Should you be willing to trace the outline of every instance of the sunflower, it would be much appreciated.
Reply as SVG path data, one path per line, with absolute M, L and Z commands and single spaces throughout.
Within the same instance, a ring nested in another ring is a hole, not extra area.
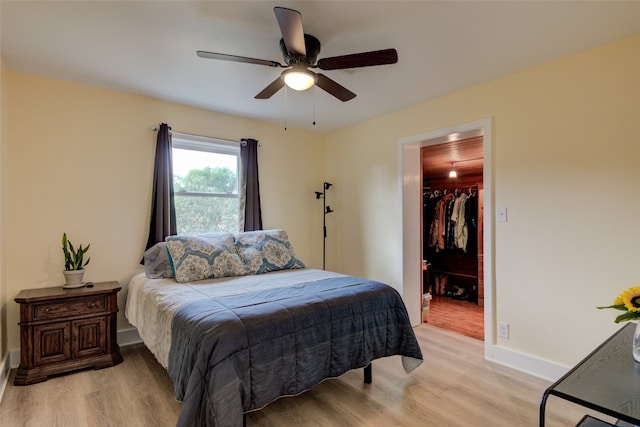
M 599 309 L 611 308 L 625 312 L 616 317 L 615 323 L 619 323 L 625 321 L 640 319 L 640 286 L 639 286 L 629 288 L 616 297 L 612 305 L 609 306 L 597 307 Z
M 629 312 L 640 312 L 640 286 L 638 287 L 632 287 L 623 292 L 616 300 L 621 299 L 624 304 L 626 308 Z

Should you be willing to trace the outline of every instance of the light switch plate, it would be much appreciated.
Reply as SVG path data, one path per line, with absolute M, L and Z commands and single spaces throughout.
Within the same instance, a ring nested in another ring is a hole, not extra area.
M 507 222 L 507 208 L 505 207 L 498 207 L 497 210 L 496 217 L 496 221 L 499 222 Z

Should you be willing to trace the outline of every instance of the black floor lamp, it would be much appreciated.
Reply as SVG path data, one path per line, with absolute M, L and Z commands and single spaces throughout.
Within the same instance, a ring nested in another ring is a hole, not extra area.
M 330 206 L 327 206 L 326 201 L 326 192 L 333 184 L 324 181 L 323 186 L 323 191 L 321 192 L 316 191 L 315 193 L 316 199 L 323 198 L 323 263 L 322 268 L 325 269 L 326 251 L 326 239 L 327 235 L 326 224 L 326 215 L 333 212 Z

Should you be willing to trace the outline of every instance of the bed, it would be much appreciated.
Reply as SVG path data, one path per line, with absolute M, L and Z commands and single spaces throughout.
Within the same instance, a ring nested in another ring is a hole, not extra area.
M 173 236 L 145 257 L 145 271 L 134 276 L 129 283 L 125 314 L 129 322 L 136 327 L 145 344 L 168 373 L 173 383 L 175 398 L 183 403 L 177 426 L 243 426 L 245 413 L 260 409 L 280 397 L 300 394 L 328 378 L 337 377 L 352 369 L 367 367 L 375 359 L 395 355 L 401 356 L 403 369 L 408 373 L 422 363 L 422 354 L 409 321 L 406 309 L 397 291 L 386 284 L 327 271 L 306 268 L 295 255 L 283 230 L 270 230 L 226 235 Z

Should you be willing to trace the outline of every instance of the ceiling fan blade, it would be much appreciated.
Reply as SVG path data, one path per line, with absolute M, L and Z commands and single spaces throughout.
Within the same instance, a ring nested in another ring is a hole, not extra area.
M 234 55 L 218 53 L 209 52 L 205 51 L 197 51 L 197 56 L 204 58 L 221 60 L 262 65 L 273 67 L 285 67 L 285 66 L 275 61 L 265 60 L 246 57 Z
M 397 63 L 398 59 L 397 51 L 394 49 L 383 49 L 385 50 L 380 50 L 340 56 L 320 59 L 317 63 L 317 67 L 323 70 L 331 70 L 364 67 Z
M 297 56 L 306 56 L 306 50 L 301 13 L 295 10 L 281 7 L 274 7 L 274 11 L 279 25 L 283 40 L 288 52 L 292 55 Z
M 356 94 L 350 91 L 333 80 L 323 75 L 318 73 L 316 85 L 330 94 L 344 102 L 354 98 Z
M 281 89 L 285 85 L 283 80 L 280 76 L 259 93 L 255 97 L 255 99 L 268 99 Z

